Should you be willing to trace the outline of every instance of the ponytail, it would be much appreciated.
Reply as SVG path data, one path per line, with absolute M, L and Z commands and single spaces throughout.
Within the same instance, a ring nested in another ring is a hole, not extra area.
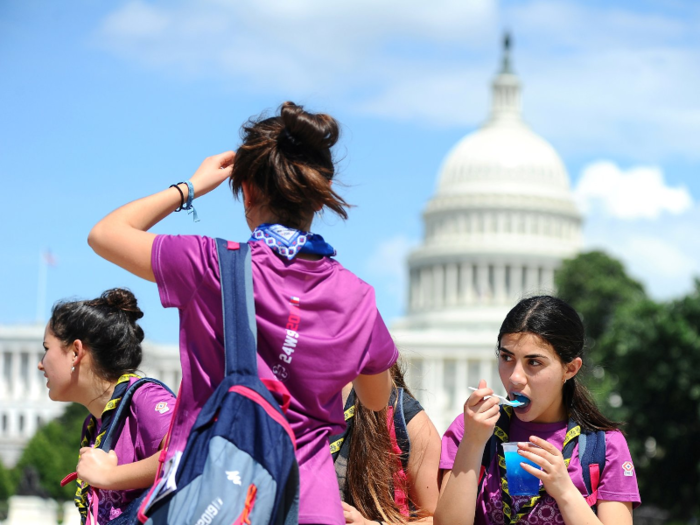
M 237 198 L 241 193 L 244 181 L 256 193 L 256 197 L 286 226 L 298 228 L 312 220 L 315 213 L 327 208 L 346 220 L 348 203 L 334 191 L 331 185 L 335 172 L 331 149 L 337 143 L 340 132 L 338 122 L 329 115 L 310 113 L 292 102 L 285 102 L 279 109 L 279 117 L 250 119 L 242 128 L 242 145 L 238 148 L 230 180 L 231 189 Z

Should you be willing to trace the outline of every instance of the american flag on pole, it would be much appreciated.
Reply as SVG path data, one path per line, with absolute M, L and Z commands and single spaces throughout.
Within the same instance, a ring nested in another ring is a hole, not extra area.
M 48 266 L 54 267 L 57 265 L 57 261 L 56 257 L 52 254 L 50 250 L 47 250 L 43 252 L 43 257 L 44 263 Z

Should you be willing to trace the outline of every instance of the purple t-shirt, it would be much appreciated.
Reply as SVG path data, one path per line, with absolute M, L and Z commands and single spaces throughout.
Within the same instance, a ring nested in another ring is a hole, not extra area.
M 361 374 L 378 374 L 388 369 L 398 357 L 398 352 L 376 307 L 374 289 L 329 257 L 314 261 L 296 258 L 292 262 L 278 257 L 263 243 L 250 243 L 258 339 L 258 370 L 260 377 L 282 381 L 292 397 L 287 417 L 297 440 L 297 458 L 300 469 L 300 523 L 344 524 L 335 473 L 329 450 L 328 436 L 343 431 L 344 425 L 341 388 Z M 224 372 L 224 357 L 221 291 L 216 241 L 205 236 L 156 236 L 153 246 L 152 264 L 163 306 L 180 309 L 180 349 L 182 369 L 181 394 L 168 454 L 184 448 L 188 434 L 200 410 L 222 379 Z
M 623 434 L 618 431 L 608 431 L 606 435 L 606 462 L 598 487 L 598 500 L 632 502 L 635 508 L 641 503 L 636 476 L 629 450 Z M 500 478 L 497 465 L 494 460 L 488 470 L 484 491 L 480 496 L 476 507 L 475 525 L 495 525 L 504 523 L 503 507 L 500 486 Z M 567 425 L 567 421 L 544 424 L 523 422 L 514 416 L 510 422 L 509 441 L 528 442 L 530 436 L 535 435 L 562 449 Z M 459 445 L 464 435 L 464 417 L 461 413 L 452 423 L 442 438 L 442 451 L 439 465 L 441 469 L 452 470 Z M 556 523 L 563 523 L 556 501 L 550 495 L 546 494 L 528 515 L 527 523 L 533 525 Z M 577 443 L 567 470 L 575 485 L 583 495 L 587 495 L 580 462 Z M 531 498 L 513 496 L 513 506 L 517 512 Z
M 114 450 L 117 455 L 119 465 L 127 464 L 149 458 L 158 452 L 160 444 L 169 428 L 175 405 L 175 397 L 158 384 L 148 383 L 139 387 L 133 395 L 130 406 L 125 418 L 123 428 L 114 446 Z M 142 493 L 144 489 L 135 490 L 98 490 L 99 506 L 98 513 L 99 523 L 105 523 L 120 516 L 127 506 Z M 95 437 L 99 434 L 101 423 L 98 419 Z M 89 415 L 83 427 L 83 436 L 90 417 Z M 132 378 L 128 384 L 135 382 L 138 378 Z M 94 445 L 94 438 L 90 445 Z

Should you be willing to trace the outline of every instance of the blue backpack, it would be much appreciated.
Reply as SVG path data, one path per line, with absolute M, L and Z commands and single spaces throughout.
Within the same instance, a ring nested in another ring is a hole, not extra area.
M 120 397 L 116 388 L 114 396 L 122 398 L 113 416 L 102 422 L 108 425 L 104 437 L 96 448 L 108 452 L 112 449 L 121 434 L 133 396 L 140 387 L 150 383 L 158 385 L 174 396 L 176 396 L 167 385 L 156 379 L 149 377 L 144 377 L 135 381 L 127 387 Z M 116 525 L 120 523 L 133 523 L 140 503 L 146 491 L 144 488 L 144 493 L 131 503 L 117 519 L 108 523 Z M 90 491 L 92 503 L 87 510 L 88 518 L 81 517 L 81 523 L 92 522 L 97 523 L 97 516 L 99 500 L 99 491 L 91 487 Z M 77 479 L 77 471 L 64 478 L 61 482 L 61 487 Z
M 142 503 L 138 519 L 148 525 L 260 525 L 264 524 L 289 525 L 298 524 L 299 478 L 294 436 L 281 408 L 257 374 L 256 330 L 250 249 L 248 245 L 216 239 L 221 279 L 225 345 L 225 377 L 204 406 L 194 424 L 182 455 L 176 454 L 173 467 L 166 472 Z

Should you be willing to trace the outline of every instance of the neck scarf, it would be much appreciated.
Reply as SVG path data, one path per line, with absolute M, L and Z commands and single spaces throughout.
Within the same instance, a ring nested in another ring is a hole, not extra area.
M 128 388 L 130 379 L 141 377 L 135 374 L 124 374 L 118 380 L 116 384 L 110 400 L 106 405 L 101 414 L 101 425 L 100 432 L 95 439 L 93 448 L 98 448 L 111 425 L 113 417 L 119 405 L 124 394 Z M 82 523 L 86 522 L 88 509 L 88 499 L 89 485 L 78 477 L 74 502 L 80 513 Z M 89 447 L 95 434 L 97 423 L 96 418 L 91 415 L 84 435 L 81 441 L 81 448 L 85 447 Z
M 502 443 L 508 442 L 509 438 L 508 435 L 510 422 L 513 412 L 511 407 L 506 406 L 502 408 L 500 419 L 495 426 L 494 434 L 498 439 L 497 458 L 499 473 L 501 480 L 501 492 L 503 507 L 504 518 L 504 523 L 512 525 L 520 521 L 525 519 L 546 492 L 543 485 L 540 489 L 539 494 L 531 498 L 527 503 L 523 505 L 519 512 L 513 512 L 513 507 L 512 498 L 509 493 L 506 475 L 506 466 Z M 567 426 L 567 430 L 563 444 L 562 453 L 567 467 L 569 465 L 576 441 L 581 433 L 581 427 L 570 418 Z
M 336 255 L 335 249 L 325 241 L 321 235 L 290 228 L 279 224 L 271 224 L 265 223 L 260 225 L 254 230 L 250 240 L 253 241 L 262 241 L 275 252 L 289 260 L 293 259 L 300 253 L 314 254 L 331 257 Z

